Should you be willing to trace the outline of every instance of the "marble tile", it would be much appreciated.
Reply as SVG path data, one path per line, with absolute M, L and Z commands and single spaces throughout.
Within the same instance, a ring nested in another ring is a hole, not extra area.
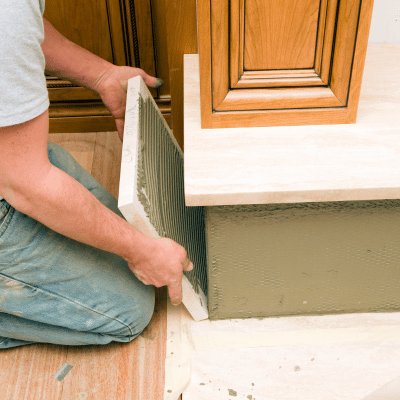
M 193 206 L 198 205 L 207 206 L 216 205 L 358 200 L 391 199 L 400 197 L 400 89 L 400 45 L 375 45 L 369 47 L 367 57 L 357 124 L 285 127 L 218 129 L 201 129 L 200 116 L 200 97 L 198 63 L 198 55 L 185 55 L 185 193 L 187 205 Z
M 169 237 L 186 249 L 188 257 L 194 266 L 192 271 L 184 271 L 182 283 L 182 301 L 196 321 L 208 317 L 206 294 L 207 290 L 206 261 L 204 225 L 204 209 L 200 207 L 186 207 L 184 197 L 183 168 L 183 153 L 157 106 L 141 76 L 129 79 L 128 88 L 123 147 L 122 151 L 118 206 L 127 221 L 145 234 L 154 238 Z
M 183 393 L 183 400 L 201 400 L 205 399 L 222 400 L 232 399 L 255 400 L 358 400 L 394 400 L 400 397 L 372 397 L 373 392 L 384 394 L 396 393 L 396 380 L 400 375 L 397 367 L 400 354 L 400 345 L 398 333 L 400 332 L 400 313 L 390 314 L 364 314 L 257 319 L 192 322 L 191 332 L 193 345 L 191 381 Z M 387 383 L 394 382 L 379 393 Z

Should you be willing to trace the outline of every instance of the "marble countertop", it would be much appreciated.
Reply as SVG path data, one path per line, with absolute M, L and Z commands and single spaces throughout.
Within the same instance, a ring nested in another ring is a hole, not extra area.
M 200 118 L 200 96 L 198 55 L 185 55 L 184 111 L 185 163 L 185 194 L 187 206 L 196 206 L 331 201 L 388 199 L 400 198 L 400 45 L 372 45 L 368 50 L 357 120 L 356 124 L 285 127 L 218 129 L 201 129 Z

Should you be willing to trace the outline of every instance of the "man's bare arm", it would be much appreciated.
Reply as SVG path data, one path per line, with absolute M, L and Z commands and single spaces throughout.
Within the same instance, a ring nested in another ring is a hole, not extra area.
M 157 87 L 162 84 L 162 80 L 151 76 L 141 69 L 124 66 L 116 66 L 106 61 L 68 40 L 62 35 L 44 18 L 45 38 L 41 46 L 46 60 L 46 72 L 53 75 L 69 80 L 75 83 L 86 87 L 99 93 L 104 103 L 115 118 L 118 131 L 121 138 L 123 137 L 124 119 L 126 100 L 127 80 L 135 76 L 140 75 L 148 86 L 153 87 Z
M 64 78 L 98 92 L 100 84 L 102 83 L 116 66 L 109 62 L 95 55 L 89 51 L 77 45 L 66 38 L 55 29 L 50 22 L 43 18 L 45 33 L 45 37 L 41 47 L 46 59 L 46 70 L 49 74 Z M 153 87 L 157 83 L 157 78 L 150 76 L 141 69 L 135 68 L 137 74 L 142 76 L 148 86 Z
M 119 255 L 127 260 L 131 268 L 147 284 L 152 284 L 158 287 L 168 285 L 171 298 L 176 305 L 181 300 L 181 290 L 182 268 L 191 269 L 185 250 L 176 243 L 168 239 L 156 240 L 142 234 L 125 221 L 99 202 L 89 191 L 67 174 L 52 165 L 47 157 L 48 111 L 34 119 L 25 123 L 0 129 L 0 193 L 13 207 L 35 219 L 57 232 L 81 242 Z
M 176 304 L 181 300 L 181 288 L 182 270 L 189 270 L 193 267 L 186 255 L 186 251 L 176 243 L 168 239 L 155 240 L 142 234 L 99 202 L 89 191 L 68 175 L 51 164 L 47 154 L 47 145 L 49 117 L 47 111 L 32 120 L 18 125 L 0 128 L 0 196 L 4 197 L 13 207 L 61 234 L 103 250 L 115 253 L 126 259 L 132 271 L 144 282 L 159 287 L 167 284 L 172 302 Z M 97 91 L 116 118 L 118 130 L 122 137 L 123 127 L 123 116 L 125 108 L 127 79 L 138 74 L 142 75 L 148 85 L 153 86 L 158 83 L 156 79 L 135 68 L 114 66 L 69 41 L 44 20 L 45 28 L 45 39 L 41 47 L 45 55 L 47 71 Z
M 127 260 L 131 268 L 144 282 L 158 287 L 168 285 L 170 297 L 175 305 L 181 301 L 181 289 L 182 269 L 190 270 L 192 266 L 186 256 L 186 251 L 176 243 L 168 239 L 156 240 L 142 234 L 102 204 L 84 187 L 68 175 L 51 164 L 47 155 L 48 111 L 34 119 L 25 123 L 0 129 L 0 193 L 13 207 L 35 219 L 57 232 L 76 240 L 119 255 Z

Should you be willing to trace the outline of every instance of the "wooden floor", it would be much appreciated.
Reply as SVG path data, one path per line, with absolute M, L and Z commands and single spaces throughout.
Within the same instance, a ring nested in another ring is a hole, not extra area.
M 157 290 L 155 313 L 150 324 L 141 335 L 132 342 L 127 344 L 114 343 L 106 346 L 92 346 L 72 347 L 42 344 L 33 345 L 7 350 L 0 350 L 0 400 L 157 400 L 162 400 L 164 389 L 164 369 L 167 327 L 166 304 L 166 290 Z M 51 134 L 50 141 L 60 145 L 70 152 L 82 166 L 113 194 L 117 196 L 118 192 L 121 151 L 122 146 L 116 132 L 99 132 L 101 133 Z M 66 361 L 74 367 L 61 382 L 52 378 Z

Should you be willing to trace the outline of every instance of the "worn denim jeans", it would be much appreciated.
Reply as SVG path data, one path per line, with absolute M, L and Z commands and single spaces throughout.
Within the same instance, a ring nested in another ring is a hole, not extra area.
M 139 281 L 129 269 L 126 262 L 118 256 L 80 243 L 59 234 L 11 207 L 6 201 L 2 200 L 0 204 L 0 349 L 8 348 L 38 342 L 71 345 L 106 344 L 112 341 L 127 342 L 137 337 L 150 321 L 154 308 L 154 288 Z M 49 143 L 48 152 L 51 163 L 69 174 L 91 191 L 102 203 L 120 215 L 117 205 L 117 201 L 64 150 L 58 146 Z

